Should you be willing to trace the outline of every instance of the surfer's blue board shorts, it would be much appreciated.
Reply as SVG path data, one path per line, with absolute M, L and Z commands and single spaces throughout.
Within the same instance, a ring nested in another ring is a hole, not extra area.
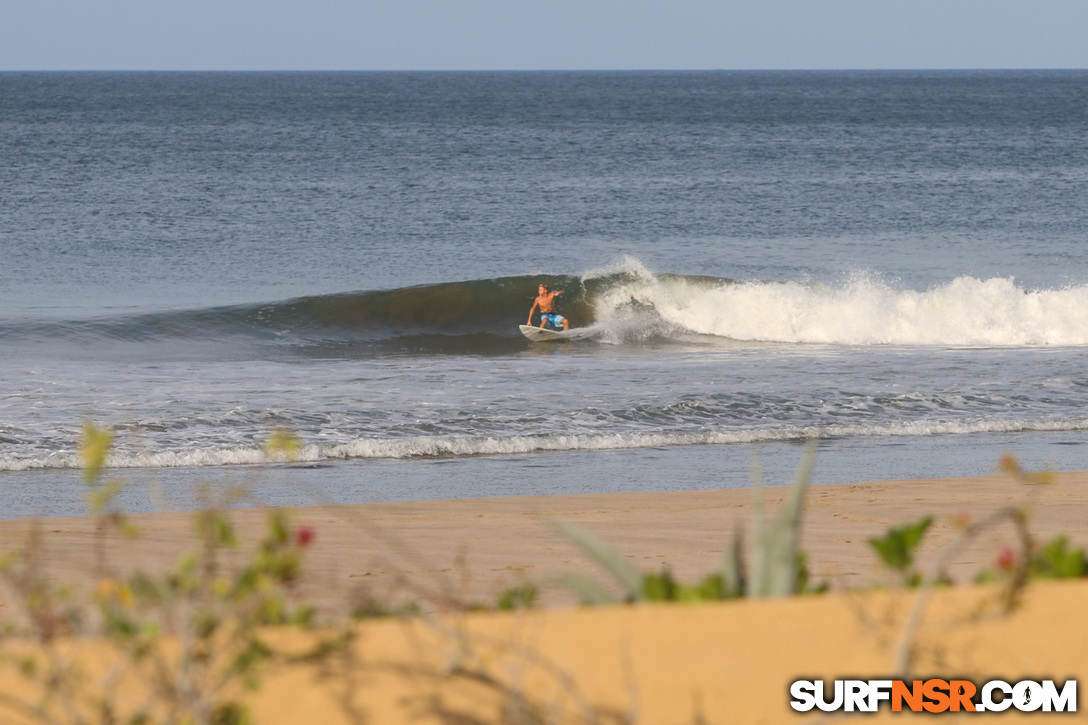
M 564 317 L 561 315 L 553 313 L 542 313 L 541 316 L 543 324 L 562 329 L 563 325 Z

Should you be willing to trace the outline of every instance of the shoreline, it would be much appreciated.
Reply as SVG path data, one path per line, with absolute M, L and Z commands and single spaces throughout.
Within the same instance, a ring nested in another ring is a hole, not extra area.
M 201 492 L 205 484 L 245 486 L 252 494 L 246 503 L 262 507 L 309 507 L 330 504 L 345 505 L 586 494 L 748 489 L 754 456 L 759 458 L 768 489 L 791 483 L 804 445 L 797 440 L 757 445 L 677 446 L 598 451 L 539 452 L 525 455 L 474 456 L 439 459 L 350 459 L 317 464 L 258 464 L 249 466 L 143 469 L 110 469 L 109 476 L 126 482 L 118 500 L 126 512 L 191 511 L 201 508 Z M 902 440 L 874 437 L 821 439 L 811 483 L 833 485 L 974 477 L 994 472 L 995 463 L 1012 450 L 1028 470 L 1088 470 L 1088 449 L 1064 434 L 1018 433 L 912 437 Z M 5 494 L 0 510 L 0 519 L 86 515 L 86 493 L 81 469 L 0 472 Z

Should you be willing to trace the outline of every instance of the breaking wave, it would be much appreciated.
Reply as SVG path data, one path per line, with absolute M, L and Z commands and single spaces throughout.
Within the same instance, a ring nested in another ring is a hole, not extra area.
M 923 291 L 903 289 L 862 273 L 837 285 L 800 282 L 738 282 L 640 273 L 602 291 L 592 302 L 598 327 L 622 333 L 646 324 L 673 334 L 695 333 L 740 341 L 848 345 L 969 346 L 1088 345 L 1088 285 L 1056 289 L 1029 290 L 1018 286 L 1012 278 L 977 279 L 966 275 Z
M 180 343 L 190 349 L 218 345 L 271 347 L 313 355 L 416 353 L 504 354 L 523 350 L 527 343 L 518 333 L 541 281 L 564 291 L 561 310 L 586 339 L 607 345 L 675 341 L 712 343 L 714 339 L 759 343 L 930 346 L 1088 345 L 1088 285 L 1051 289 L 1025 289 L 1010 278 L 979 279 L 965 275 L 926 290 L 902 289 L 887 281 L 862 274 L 833 285 L 801 281 L 740 281 L 711 277 L 653 273 L 632 258 L 611 267 L 578 277 L 537 275 L 444 283 L 388 290 L 364 291 L 300 298 L 271 303 L 68 321 L 9 320 L 0 323 L 0 344 L 68 346 L 84 351 L 131 344 Z

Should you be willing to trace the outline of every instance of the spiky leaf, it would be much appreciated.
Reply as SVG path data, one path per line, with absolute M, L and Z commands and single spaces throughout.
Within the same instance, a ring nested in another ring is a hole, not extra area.
M 641 601 L 643 597 L 642 582 L 642 575 L 636 566 L 616 550 L 585 530 L 563 521 L 553 519 L 548 522 L 550 526 L 581 549 L 595 561 L 621 585 L 630 600 Z

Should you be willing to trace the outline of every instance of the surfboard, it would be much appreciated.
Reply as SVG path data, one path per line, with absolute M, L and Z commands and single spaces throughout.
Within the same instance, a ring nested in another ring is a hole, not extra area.
M 530 340 L 534 342 L 540 342 L 568 340 L 570 331 L 561 331 L 526 325 L 519 325 L 520 331 Z

